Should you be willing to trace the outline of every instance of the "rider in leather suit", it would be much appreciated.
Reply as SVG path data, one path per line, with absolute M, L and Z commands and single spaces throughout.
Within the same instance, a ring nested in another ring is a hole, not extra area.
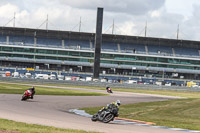
M 113 108 L 117 108 L 118 111 L 119 109 L 119 107 L 121 103 L 120 104 L 120 100 L 118 100 L 109 104 L 105 107 L 103 107 L 100 111 L 99 109 L 99 113 L 103 112 L 105 110 Z M 118 113 L 117 117 L 119 115 Z
M 32 100 L 35 93 L 35 87 L 33 86 L 34 87 L 27 89 L 31 91 L 31 98 Z

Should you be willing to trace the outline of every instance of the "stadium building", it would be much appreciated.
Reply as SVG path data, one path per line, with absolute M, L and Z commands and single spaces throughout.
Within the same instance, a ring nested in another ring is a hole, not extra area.
M 156 38 L 133 36 L 103 34 L 102 37 L 101 63 L 100 64 L 101 68 L 100 72 L 104 74 L 132 75 L 136 76 L 159 77 L 166 76 L 164 77 L 173 78 L 200 79 L 200 42 L 196 41 L 179 40 L 171 39 Z M 93 33 L 76 32 L 66 31 L 46 30 L 22 28 L 0 27 L 0 56 L 1 66 L 5 67 L 28 68 L 34 68 L 67 71 L 82 72 L 86 72 L 93 73 L 94 50 L 95 34 Z

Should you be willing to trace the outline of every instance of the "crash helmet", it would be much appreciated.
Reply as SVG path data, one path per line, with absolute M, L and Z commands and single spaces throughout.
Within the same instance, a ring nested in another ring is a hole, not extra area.
M 35 87 L 33 85 L 31 89 L 33 92 L 35 89 Z
M 118 100 L 115 102 L 119 107 L 121 103 L 120 104 L 120 100 Z
M 106 85 L 106 88 L 110 88 L 109 85 Z

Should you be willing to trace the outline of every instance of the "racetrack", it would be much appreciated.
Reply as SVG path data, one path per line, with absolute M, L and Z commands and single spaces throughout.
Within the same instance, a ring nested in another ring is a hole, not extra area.
M 99 122 L 92 122 L 89 118 L 81 116 L 68 112 L 70 109 L 74 109 L 84 107 L 105 106 L 109 103 L 114 101 L 118 99 L 120 100 L 122 104 L 127 104 L 140 102 L 159 101 L 172 99 L 176 97 L 159 96 L 157 95 L 141 94 L 122 92 L 115 92 L 109 96 L 49 96 L 35 95 L 34 99 L 26 101 L 21 101 L 21 95 L 11 94 L 0 94 L 0 118 L 35 124 L 39 124 L 44 125 L 57 127 L 61 128 L 80 129 L 88 131 L 94 131 L 110 133 L 112 132 L 119 133 L 185 133 L 182 131 L 176 131 L 164 129 L 134 125 L 118 123 L 117 122 L 113 122 L 106 124 Z M 101 92 L 106 93 L 102 90 L 96 90 L 76 88 L 78 90 L 92 91 L 97 92 Z M 72 88 L 62 87 L 62 89 L 74 89 Z

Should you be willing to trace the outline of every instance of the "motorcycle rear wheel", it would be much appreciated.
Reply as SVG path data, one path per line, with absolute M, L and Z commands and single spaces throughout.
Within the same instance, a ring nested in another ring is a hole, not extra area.
M 113 120 L 114 119 L 114 115 L 110 113 L 106 115 L 102 121 L 102 122 L 107 123 Z

